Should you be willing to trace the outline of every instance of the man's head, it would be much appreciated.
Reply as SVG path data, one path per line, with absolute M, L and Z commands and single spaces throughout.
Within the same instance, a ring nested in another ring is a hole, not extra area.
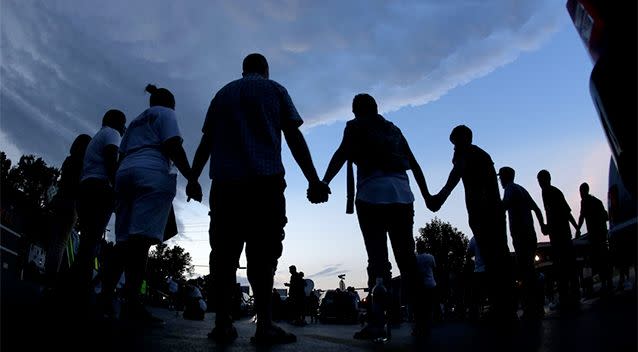
M 550 173 L 546 170 L 542 169 L 544 170 L 539 171 L 537 175 L 537 179 L 540 187 L 544 189 L 545 188 L 550 186 L 551 184 L 551 177 Z
M 590 190 L 589 185 L 585 182 L 580 185 L 579 189 L 582 200 L 583 199 L 588 195 Z
M 175 110 L 175 99 L 172 93 L 168 89 L 164 88 L 158 88 L 154 85 L 148 84 L 145 89 L 147 92 L 151 94 L 149 100 L 149 106 L 153 107 L 154 106 L 162 106 L 171 109 Z
M 416 244 L 416 250 L 418 254 L 421 254 L 426 252 L 426 247 L 425 242 L 421 241 L 417 241 Z
M 451 133 L 449 138 L 451 143 L 457 148 L 463 148 L 468 146 L 472 144 L 472 132 L 470 128 L 464 125 L 459 125 L 454 128 Z
M 86 149 L 87 149 L 88 145 L 92 139 L 92 137 L 86 134 L 80 134 L 80 135 L 76 137 L 70 148 L 70 155 L 75 157 L 82 158 L 84 157 Z
M 510 167 L 505 166 L 505 167 L 500 168 L 499 171 L 498 175 L 502 186 L 504 188 L 509 184 L 513 182 L 515 177 L 515 170 Z
M 355 117 L 376 116 L 378 113 L 378 109 L 377 104 L 374 98 L 370 95 L 365 93 L 361 93 L 356 95 L 353 100 L 352 105 L 352 111 Z
M 243 72 L 242 75 L 245 76 L 249 74 L 257 74 L 261 75 L 265 78 L 269 78 L 269 68 L 268 63 L 266 59 L 262 54 L 257 53 L 253 53 L 246 56 L 243 61 L 242 68 Z
M 295 265 L 290 265 L 289 267 L 289 271 L 292 275 L 292 273 L 296 273 L 297 271 L 297 269 Z
M 107 111 L 103 117 L 102 122 L 102 126 L 107 126 L 112 128 L 118 131 L 122 136 L 125 130 L 126 121 L 126 117 L 124 113 L 119 110 L 115 109 L 110 109 L 112 110 Z

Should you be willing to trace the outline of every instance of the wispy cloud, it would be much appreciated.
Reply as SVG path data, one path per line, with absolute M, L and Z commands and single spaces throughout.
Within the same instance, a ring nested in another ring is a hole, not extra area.
M 308 126 L 350 117 L 349 107 L 353 94 L 364 91 L 374 94 L 384 109 L 393 110 L 408 105 L 419 105 L 437 99 L 451 89 L 484 75 L 513 60 L 522 52 L 534 49 L 555 30 L 557 14 L 565 12 L 556 1 L 523 1 L 501 0 L 470 2 L 462 0 L 440 1 L 324 1 L 316 3 L 292 0 L 221 2 L 127 1 L 39 2 L 7 0 L 2 2 L 1 78 L 2 143 L 12 143 L 20 150 L 44 155 L 54 162 L 60 162 L 76 134 L 96 131 L 104 112 L 110 108 L 120 108 L 132 119 L 146 107 L 147 99 L 142 88 L 150 82 L 170 88 L 177 97 L 177 109 L 188 152 L 194 149 L 207 105 L 213 93 L 228 81 L 239 77 L 242 59 L 248 52 L 261 51 L 270 59 L 272 77 L 287 86 Z

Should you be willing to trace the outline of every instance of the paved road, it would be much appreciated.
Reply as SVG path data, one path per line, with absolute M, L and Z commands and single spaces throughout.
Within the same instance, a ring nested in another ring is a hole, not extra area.
M 231 346 L 222 347 L 207 339 L 206 335 L 212 326 L 215 314 L 207 313 L 205 321 L 187 321 L 175 313 L 164 309 L 153 309 L 153 313 L 164 318 L 168 324 L 163 328 L 134 329 L 118 323 L 87 323 L 64 313 L 64 307 L 58 307 L 55 313 L 45 311 L 36 305 L 8 307 L 3 297 L 2 351 L 67 351 L 71 350 L 92 351 L 176 351 L 180 352 L 195 351 L 328 351 L 461 351 L 465 352 L 494 351 L 637 351 L 636 291 L 627 291 L 605 300 L 591 300 L 583 303 L 581 311 L 570 315 L 550 314 L 537 324 L 520 322 L 506 328 L 492 328 L 461 322 L 447 322 L 434 327 L 431 338 L 424 340 L 418 340 L 410 336 L 410 326 L 405 324 L 393 330 L 393 338 L 389 343 L 382 345 L 352 339 L 352 335 L 359 327 L 355 325 L 309 325 L 305 327 L 296 327 L 285 323 L 281 325 L 298 336 L 298 343 L 265 349 L 259 349 L 249 343 L 249 338 L 254 332 L 254 324 L 247 319 L 236 323 L 240 336 Z M 7 319 L 8 308 L 19 308 L 28 320 L 21 322 Z

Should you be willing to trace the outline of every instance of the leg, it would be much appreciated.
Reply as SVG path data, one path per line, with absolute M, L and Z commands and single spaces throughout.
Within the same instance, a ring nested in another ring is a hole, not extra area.
M 105 182 L 88 180 L 84 182 L 80 185 L 79 215 L 80 219 L 80 230 L 81 234 L 78 254 L 74 266 L 78 284 L 81 290 L 88 290 L 93 276 L 93 261 L 96 254 L 97 244 L 104 234 L 104 231 L 114 209 L 113 190 Z
M 384 207 L 368 203 L 358 201 L 356 204 L 357 214 L 368 257 L 368 288 L 373 288 L 378 277 L 383 279 L 384 285 L 388 288 L 390 284 L 391 276 L 391 267 L 388 259 L 387 240 L 386 234 L 387 232 L 387 226 L 385 220 Z
M 423 295 L 423 280 L 417 275 L 417 266 L 415 250 L 415 244 L 413 236 L 413 225 L 414 213 L 413 204 L 393 204 L 390 209 L 388 223 L 388 232 L 397 264 L 401 274 L 402 282 L 402 289 L 407 290 L 407 298 L 410 309 L 414 314 L 415 320 L 417 327 L 426 324 L 423 304 L 419 304 L 421 300 L 416 298 Z

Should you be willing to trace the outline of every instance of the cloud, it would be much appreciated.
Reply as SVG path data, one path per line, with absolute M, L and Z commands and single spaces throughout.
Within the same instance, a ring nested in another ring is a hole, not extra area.
M 460 1 L 404 1 L 400 2 L 336 1 L 308 2 L 291 0 L 212 2 L 202 0 L 183 3 L 165 0 L 151 1 L 85 1 L 37 2 L 8 0 L 2 2 L 1 75 L 2 79 L 1 104 L 3 142 L 12 143 L 18 149 L 44 155 L 54 162 L 60 162 L 76 134 L 97 131 L 103 113 L 110 108 L 120 108 L 131 120 L 146 107 L 147 99 L 142 89 L 149 82 L 170 88 L 177 97 L 177 110 L 188 151 L 194 150 L 207 105 L 215 91 L 229 81 L 240 76 L 241 59 L 247 54 L 256 51 L 264 53 L 270 61 L 272 77 L 286 86 L 309 126 L 348 118 L 353 94 L 365 91 L 374 94 L 384 111 L 395 110 L 407 105 L 420 105 L 437 99 L 451 89 L 484 75 L 513 60 L 522 52 L 535 49 L 556 29 L 558 16 L 565 10 L 554 1 L 522 1 L 498 0 L 479 2 Z
M 335 264 L 333 265 L 329 265 L 324 267 L 323 269 L 316 273 L 310 275 L 306 275 L 307 278 L 314 279 L 329 277 L 332 277 L 338 274 L 342 274 L 350 271 L 342 268 L 342 264 Z

